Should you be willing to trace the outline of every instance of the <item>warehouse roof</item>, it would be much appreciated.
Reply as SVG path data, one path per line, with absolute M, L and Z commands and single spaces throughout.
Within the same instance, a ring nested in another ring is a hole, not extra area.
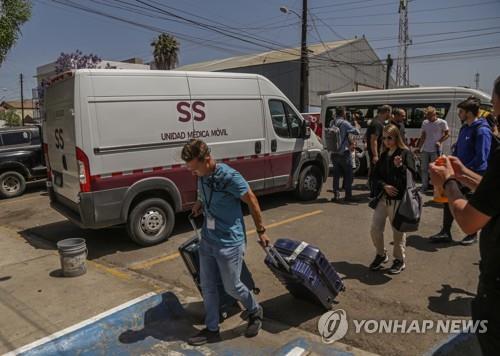
M 179 67 L 174 70 L 182 71 L 219 71 L 234 68 L 238 68 L 281 62 L 296 60 L 300 58 L 300 47 L 298 48 L 291 48 L 234 57 L 191 64 Z M 357 41 L 364 40 L 364 38 L 354 39 L 316 44 L 307 45 L 311 57 L 317 56 L 340 47 Z

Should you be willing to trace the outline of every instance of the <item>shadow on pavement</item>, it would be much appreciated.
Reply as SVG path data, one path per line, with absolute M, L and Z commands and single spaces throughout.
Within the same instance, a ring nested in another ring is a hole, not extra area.
M 294 327 L 298 327 L 302 324 L 308 321 L 324 314 L 326 310 L 322 307 L 304 300 L 298 299 L 287 293 L 267 300 L 260 303 L 264 310 L 264 315 L 265 319 L 271 319 L 279 322 L 281 324 L 270 325 L 264 321 L 263 325 L 263 329 L 271 333 L 276 334 Z
M 476 295 L 460 288 L 454 288 L 447 284 L 443 284 L 441 289 L 436 292 L 441 294 L 438 296 L 432 296 L 428 297 L 428 309 L 436 313 L 448 316 L 467 317 L 471 315 L 470 308 L 470 304 Z M 455 295 L 459 295 L 452 298 Z
M 57 249 L 57 242 L 69 238 L 85 238 L 88 250 L 88 259 L 92 260 L 119 252 L 123 252 L 136 250 L 144 248 L 130 241 L 124 225 L 94 230 L 88 229 L 82 229 L 67 220 L 63 220 L 58 222 L 34 227 L 21 231 L 20 234 L 29 244 L 38 249 L 53 250 Z M 175 240 L 177 235 L 193 231 L 188 219 L 188 213 L 181 213 L 176 216 L 177 221 L 172 234 L 168 240 L 156 246 L 170 244 Z
M 372 271 L 365 265 L 354 263 L 347 262 L 343 261 L 344 262 L 333 262 L 332 265 L 337 272 L 345 276 L 343 280 L 353 279 L 357 280 L 362 283 L 368 285 L 380 285 L 385 284 L 392 280 L 391 278 L 380 271 Z
M 204 312 L 202 302 L 197 302 L 181 305 L 174 293 L 168 292 L 162 295 L 162 302 L 156 306 L 146 311 L 143 318 L 144 322 L 142 329 L 135 330 L 129 329 L 122 333 L 119 337 L 120 344 L 132 344 L 140 342 L 149 337 L 163 341 L 180 341 L 187 342 L 188 338 L 195 334 L 200 330 L 194 327 L 195 324 L 203 324 Z M 233 339 L 241 336 L 246 327 L 245 323 L 229 330 L 225 330 L 221 332 L 221 338 L 223 341 Z M 240 312 L 239 308 L 234 308 L 233 315 Z
M 406 240 L 406 247 L 412 247 L 418 250 L 426 252 L 436 252 L 441 249 L 453 247 L 459 245 L 459 243 L 455 241 L 450 242 L 446 243 L 434 243 L 429 240 L 429 238 L 426 238 L 419 235 L 409 235 Z
M 143 317 L 144 323 L 142 329 L 135 330 L 129 329 L 122 333 L 118 338 L 122 344 L 133 344 L 144 340 L 148 337 L 164 341 L 173 341 L 177 340 L 184 341 L 196 332 L 187 312 L 183 308 L 174 293 L 167 292 L 163 294 L 161 303 L 156 306 L 151 308 L 145 312 Z

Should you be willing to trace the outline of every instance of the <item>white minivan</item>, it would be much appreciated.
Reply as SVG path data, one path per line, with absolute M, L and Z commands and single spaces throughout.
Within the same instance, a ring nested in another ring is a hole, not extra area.
M 129 236 L 140 245 L 151 245 L 167 239 L 174 227 L 175 213 L 188 210 L 196 200 L 196 180 L 180 159 L 182 147 L 190 138 L 200 138 L 208 143 L 215 158 L 230 165 L 242 173 L 257 194 L 295 190 L 299 198 L 309 200 L 317 197 L 328 175 L 328 154 L 296 109 L 280 90 L 267 79 L 258 75 L 246 74 L 136 70 L 104 70 L 84 69 L 65 73 L 53 79 L 45 92 L 44 145 L 49 171 L 48 185 L 52 207 L 80 226 L 86 228 L 99 228 L 126 223 Z
M 432 106 L 436 108 L 438 117 L 445 119 L 448 123 L 450 130 L 450 137 L 443 147 L 443 153 L 449 153 L 452 145 L 457 139 L 461 124 L 457 112 L 457 106 L 460 102 L 473 95 L 481 100 L 483 112 L 491 112 L 490 96 L 480 91 L 461 87 L 418 87 L 410 88 L 338 93 L 329 94 L 322 97 L 321 114 L 320 119 L 323 127 L 328 127 L 337 107 L 345 107 L 349 118 L 357 114 L 361 128 L 361 134 L 358 138 L 356 150 L 357 154 L 359 173 L 364 173 L 367 169 L 367 159 L 365 153 L 364 135 L 369 121 L 377 115 L 377 107 L 386 104 L 396 108 L 405 109 L 407 119 L 405 123 L 406 129 L 406 143 L 411 149 L 416 147 L 421 133 L 420 129 L 425 115 L 425 107 Z

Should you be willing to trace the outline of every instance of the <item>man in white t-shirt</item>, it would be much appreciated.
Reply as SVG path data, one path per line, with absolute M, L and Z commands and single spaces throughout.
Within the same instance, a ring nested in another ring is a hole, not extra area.
M 418 143 L 418 147 L 415 153 L 420 153 L 422 175 L 422 185 L 421 189 L 423 193 L 428 190 L 429 180 L 429 164 L 435 161 L 438 156 L 442 153 L 442 145 L 449 137 L 449 129 L 446 121 L 437 117 L 435 107 L 429 106 L 426 110 L 426 120 L 423 122 L 421 130 L 421 136 Z

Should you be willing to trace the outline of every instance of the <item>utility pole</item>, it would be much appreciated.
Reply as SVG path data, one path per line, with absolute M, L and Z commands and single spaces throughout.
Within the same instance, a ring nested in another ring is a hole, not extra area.
M 407 60 L 407 53 L 408 47 L 411 43 L 408 32 L 408 0 L 400 0 L 399 11 L 400 16 L 399 25 L 399 33 L 398 37 L 399 47 L 399 52 L 397 61 L 396 74 L 396 85 L 399 87 L 409 87 L 409 66 Z
M 477 73 L 475 75 L 475 89 L 478 90 L 479 90 L 480 75 L 481 74 Z
M 386 80 L 385 89 L 389 89 L 390 83 L 390 74 L 392 69 L 393 63 L 393 61 L 390 54 L 388 54 L 386 62 Z
M 24 126 L 24 103 L 23 86 L 23 75 L 24 74 L 20 73 L 20 80 L 21 100 L 21 104 L 22 122 L 22 126 Z
M 308 95 L 308 77 L 309 71 L 308 64 L 307 35 L 307 29 L 308 7 L 307 0 L 303 0 L 302 14 L 301 18 L 302 22 L 301 45 L 300 68 L 300 95 L 299 108 L 300 112 L 306 112 L 307 108 L 309 104 Z

